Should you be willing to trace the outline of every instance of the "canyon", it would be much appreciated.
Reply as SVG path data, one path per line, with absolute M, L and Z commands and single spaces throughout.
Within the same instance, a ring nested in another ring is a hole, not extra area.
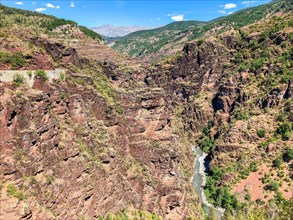
M 14 69 L 27 74 L 31 71 L 46 70 L 58 68 L 65 70 L 66 76 L 52 79 L 45 73 L 35 75 L 30 89 L 21 79 L 0 83 L 0 144 L 1 148 L 0 163 L 0 216 L 5 219 L 205 219 L 200 197 L 196 195 L 192 182 L 195 162 L 191 146 L 198 146 L 205 152 L 209 161 L 205 190 L 207 201 L 226 210 L 223 218 L 229 219 L 259 215 L 258 211 L 267 218 L 273 212 L 276 220 L 279 216 L 290 218 L 292 171 L 292 107 L 292 13 L 291 9 L 243 27 L 235 28 L 186 43 L 177 53 L 152 62 L 131 58 L 103 45 L 98 39 L 87 36 L 78 26 L 63 24 L 52 30 L 43 30 L 37 25 L 43 22 L 47 24 L 52 18 L 15 10 L 1 6 L 3 20 L 0 35 L 0 68 L 4 71 Z M 267 167 L 274 170 L 275 176 L 259 184 L 270 202 L 262 197 L 253 196 L 252 200 L 247 198 L 251 190 L 243 184 L 259 171 L 262 177 L 270 173 Z M 24 23 L 16 27 L 9 22 L 19 16 L 25 16 Z M 273 182 L 278 182 L 278 190 L 270 190 Z M 274 166 L 276 159 L 280 159 L 280 167 Z M 35 27 L 44 34 L 36 34 Z

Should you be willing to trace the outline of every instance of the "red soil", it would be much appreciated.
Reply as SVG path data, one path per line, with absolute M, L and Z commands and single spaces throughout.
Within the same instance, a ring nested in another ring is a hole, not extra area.
M 242 180 L 237 184 L 235 186 L 232 190 L 235 194 L 238 194 L 243 199 L 248 192 L 251 196 L 251 200 L 253 201 L 257 201 L 255 200 L 260 199 L 266 203 L 275 195 L 275 192 L 269 190 L 265 190 L 265 186 L 268 184 L 262 184 L 262 179 L 265 175 L 266 174 L 270 174 L 270 180 L 278 181 L 279 183 L 282 182 L 282 184 L 279 189 L 280 193 L 281 192 L 285 199 L 289 199 L 292 198 L 293 190 L 293 184 L 289 185 L 290 181 L 288 182 L 284 181 L 284 177 L 289 179 L 289 172 L 287 168 L 287 166 L 283 169 L 285 174 L 283 178 L 278 177 L 277 173 L 278 169 L 273 169 L 264 164 L 259 167 L 259 170 L 256 172 L 252 172 L 246 179 Z

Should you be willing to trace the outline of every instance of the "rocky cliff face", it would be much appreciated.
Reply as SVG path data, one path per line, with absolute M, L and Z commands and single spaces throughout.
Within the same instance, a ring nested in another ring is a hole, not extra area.
M 192 167 L 187 161 L 193 161 L 187 145 L 184 149 L 179 149 L 172 134 L 170 122 L 171 117 L 166 110 L 165 103 L 162 92 L 143 91 L 136 94 L 123 94 L 121 98 L 122 107 L 124 112 L 123 117 L 108 106 L 100 95 L 93 89 L 80 87 L 67 82 L 48 85 L 43 79 L 36 80 L 32 90 L 26 91 L 22 89 L 15 90 L 6 84 L 1 84 L 1 147 L 2 151 L 1 162 L 1 178 L 5 186 L 11 184 L 29 198 L 17 204 L 12 211 L 15 217 L 21 217 L 18 212 L 27 214 L 34 219 L 45 218 L 54 216 L 65 219 L 74 219 L 77 215 L 92 218 L 105 215 L 109 212 L 115 212 L 127 208 L 131 205 L 136 209 L 144 209 L 171 218 L 182 218 L 189 215 L 187 201 L 193 201 L 189 194 L 192 190 L 188 183 L 190 177 L 184 177 L 181 170 L 185 168 L 190 174 Z M 13 215 L 9 212 L 16 200 L 5 196 L 0 198 L 3 205 L 1 215 L 8 218 Z M 39 208 L 44 211 L 38 213 Z M 35 201 L 31 203 L 33 197 Z
M 173 123 L 174 117 L 167 104 L 165 91 L 159 88 L 150 88 L 144 85 L 138 85 L 133 89 L 129 89 L 132 83 L 126 81 L 128 77 L 115 77 L 121 71 L 117 65 L 106 62 L 102 64 L 95 64 L 91 57 L 82 57 L 73 49 L 45 39 L 30 38 L 30 42 L 38 48 L 44 48 L 48 57 L 52 59 L 52 63 L 59 63 L 68 70 L 66 81 L 56 80 L 51 84 L 42 77 L 36 78 L 32 89 L 10 83 L 0 83 L 1 149 L 1 186 L 2 190 L 1 203 L 1 216 L 7 219 L 15 218 L 34 219 L 62 219 L 95 218 L 122 211 L 136 213 L 132 210 L 145 210 L 165 218 L 182 219 L 195 214 L 191 205 L 196 202 L 190 182 L 192 171 L 192 155 L 190 145 L 184 144 L 177 133 L 181 129 Z M 115 82 L 125 86 L 114 88 L 106 75 Z M 32 61 L 27 60 L 27 69 Z

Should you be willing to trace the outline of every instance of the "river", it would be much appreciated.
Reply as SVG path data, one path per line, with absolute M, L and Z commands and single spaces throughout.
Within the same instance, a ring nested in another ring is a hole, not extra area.
M 215 207 L 210 203 L 207 200 L 204 192 L 204 188 L 206 181 L 206 172 L 205 174 L 207 164 L 205 160 L 207 156 L 207 154 L 203 152 L 200 148 L 194 146 L 193 150 L 195 154 L 195 160 L 196 162 L 194 172 L 193 181 L 193 185 L 195 189 L 196 193 L 199 197 L 201 202 L 202 202 L 205 212 L 208 216 L 210 214 L 213 209 L 218 219 L 221 219 L 224 214 L 225 210 L 225 209 L 217 207 Z

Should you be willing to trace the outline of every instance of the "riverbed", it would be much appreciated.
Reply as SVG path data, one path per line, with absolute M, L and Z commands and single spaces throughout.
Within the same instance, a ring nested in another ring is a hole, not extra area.
M 217 207 L 215 207 L 210 203 L 208 202 L 204 192 L 204 188 L 206 181 L 206 173 L 207 165 L 208 165 L 206 160 L 207 154 L 203 152 L 200 148 L 194 146 L 193 150 L 195 154 L 195 162 L 196 162 L 194 170 L 193 181 L 193 185 L 195 189 L 195 191 L 203 205 L 206 214 L 209 215 L 213 209 L 218 219 L 221 219 L 224 214 L 225 210 L 225 209 Z

